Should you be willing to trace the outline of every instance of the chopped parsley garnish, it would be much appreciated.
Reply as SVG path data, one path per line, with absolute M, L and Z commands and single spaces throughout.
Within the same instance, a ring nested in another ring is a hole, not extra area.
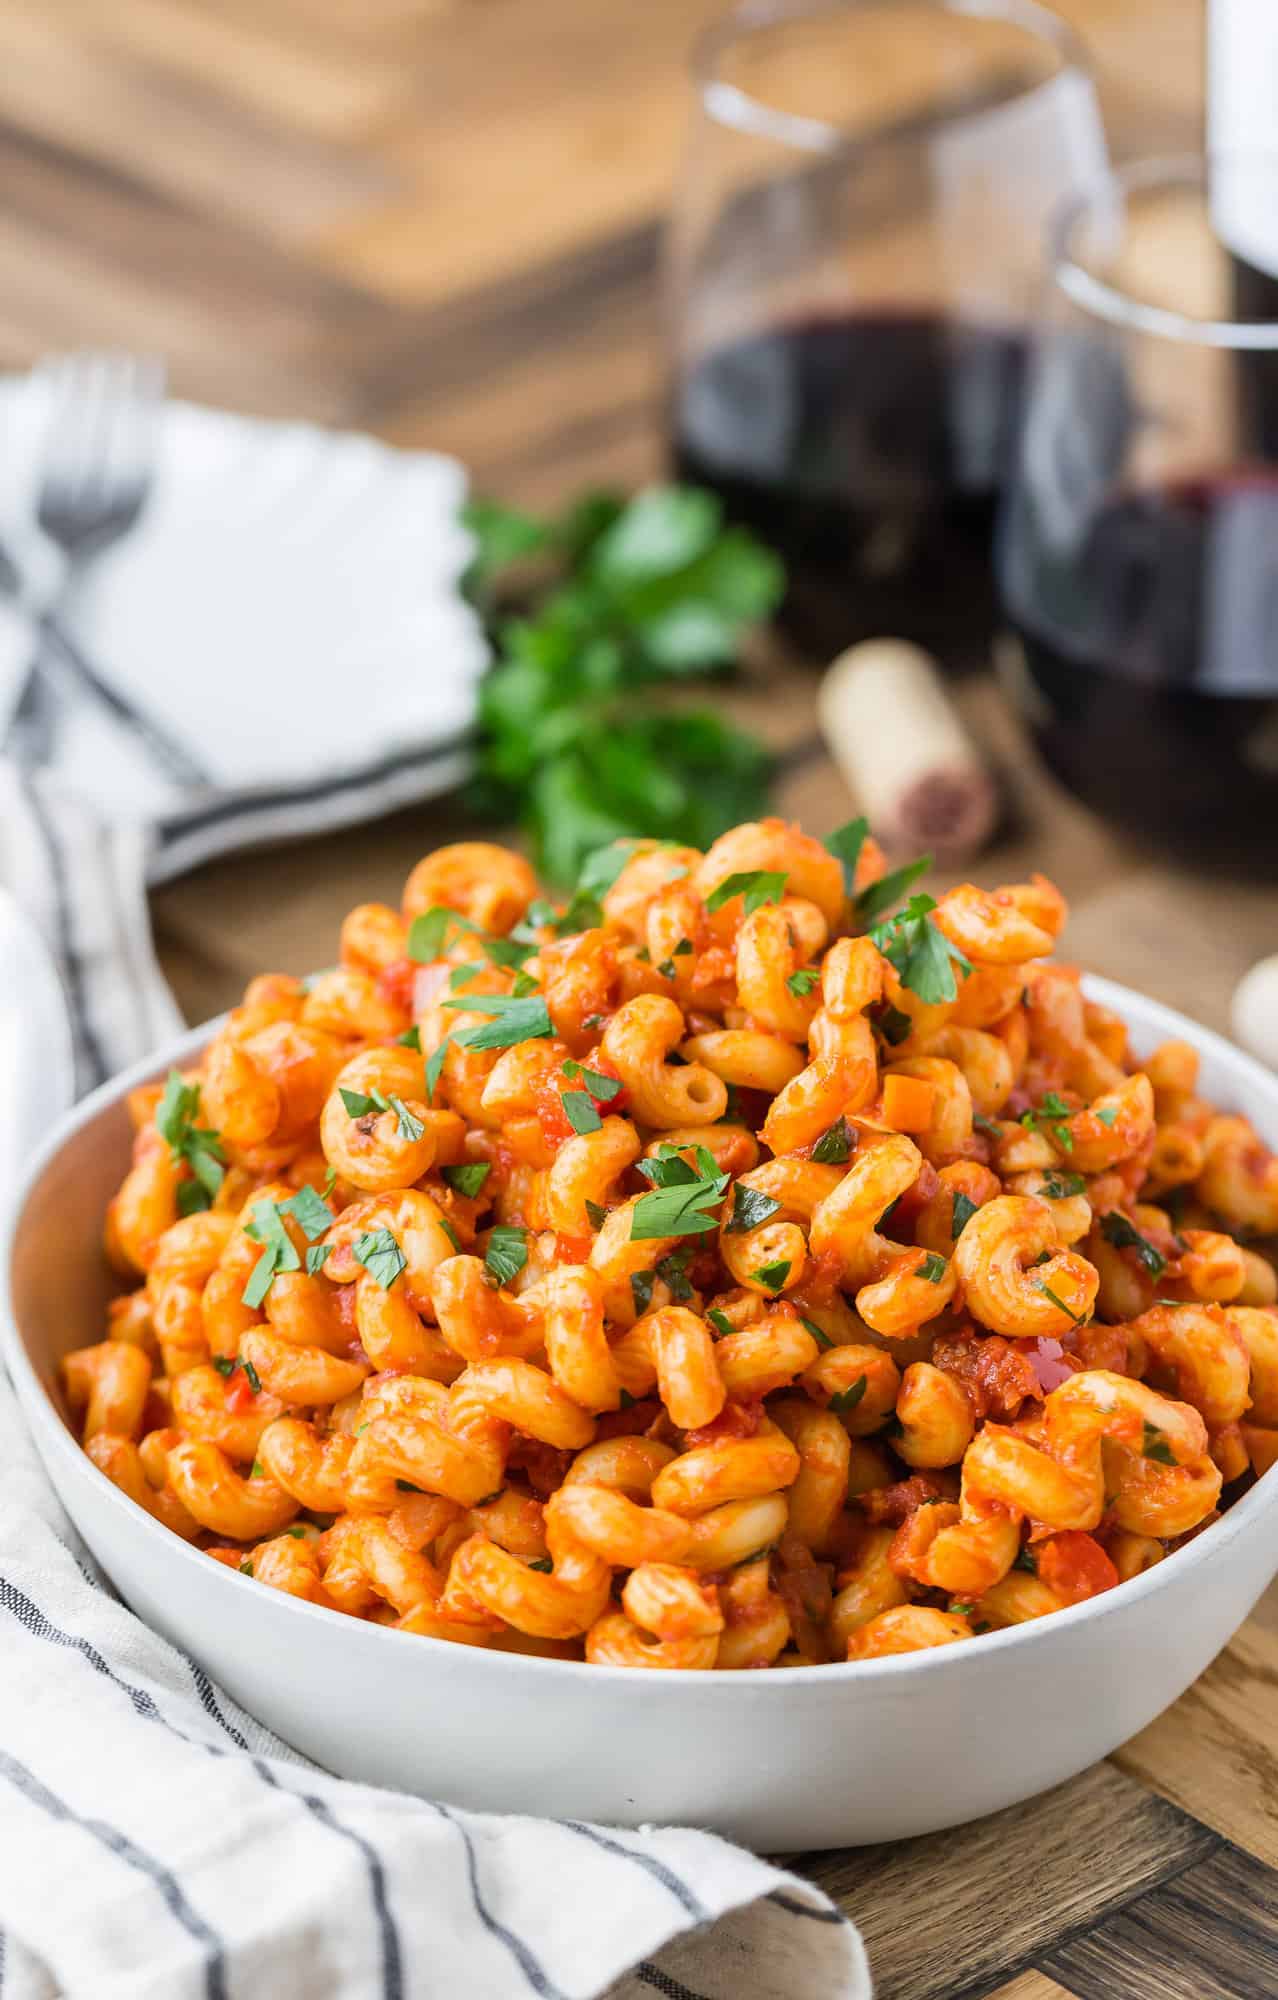
M 519 967 L 530 954 L 529 947 L 511 939 L 489 937 L 459 912 L 437 905 L 414 919 L 409 931 L 407 950 L 409 957 L 419 963 L 434 963 L 443 957 L 448 946 L 459 934 L 473 937 L 490 962 L 508 968 Z M 451 929 L 455 934 L 451 940 L 448 935 Z
M 814 1146 L 812 1156 L 814 1161 L 825 1163 L 843 1163 L 849 1159 L 854 1145 L 854 1139 L 845 1117 L 841 1117 L 822 1134 Z
M 784 1286 L 791 1269 L 791 1259 L 773 1261 L 755 1270 L 750 1274 L 753 1280 L 774 1292 L 778 1291 Z
M 851 900 L 855 895 L 855 874 L 860 855 L 869 831 L 868 818 L 859 816 L 831 833 L 824 842 L 825 848 L 839 860 L 843 868 L 845 892 Z
M 856 1407 L 866 1394 L 868 1387 L 868 1376 L 862 1375 L 845 1389 L 833 1393 L 829 1399 L 828 1408 L 838 1414 L 844 1413 Z
M 322 1198 L 326 1201 L 330 1198 L 336 1185 L 337 1177 L 336 1167 L 329 1165 L 321 1192 Z
M 800 1316 L 800 1323 L 803 1327 L 816 1342 L 819 1348 L 823 1350 L 831 1349 L 835 1344 L 819 1325 L 810 1318 Z
M 1118 1113 L 1116 1107 L 1107 1107 L 1094 1112 L 1097 1119 L 1107 1127 L 1111 1127 L 1115 1124 Z
M 978 1210 L 978 1205 L 959 1189 L 953 1197 L 951 1231 L 952 1240 L 957 1240 L 966 1224 Z
M 950 1614 L 969 1618 L 976 1606 L 970 1602 L 952 1601 L 949 1606 Z
M 1128 1218 L 1119 1211 L 1111 1211 L 1102 1216 L 1100 1226 L 1104 1238 L 1116 1248 L 1135 1250 L 1140 1261 L 1152 1277 L 1157 1278 L 1166 1269 L 1167 1260 L 1148 1239 L 1138 1232 Z
M 1064 1173 L 1053 1169 L 1045 1173 L 1038 1191 L 1040 1197 L 1053 1200 L 1069 1199 L 1086 1193 L 1086 1181 L 1083 1175 L 1076 1173 Z
M 353 1254 L 356 1260 L 365 1267 L 383 1290 L 389 1290 L 406 1267 L 406 1260 L 390 1228 L 382 1227 L 375 1231 L 365 1231 L 354 1241 Z
M 747 917 L 766 904 L 780 903 L 789 876 L 784 872 L 759 870 L 738 871 L 725 878 L 711 891 L 705 902 L 707 912 L 713 913 L 740 894 L 744 899 L 744 913 Z
M 586 1135 L 600 1130 L 602 1123 L 599 1112 L 592 1098 L 581 1088 L 562 1093 L 561 1101 L 565 1115 L 573 1130 L 579 1135 Z
M 455 1253 L 461 1254 L 462 1246 L 454 1228 L 447 1218 L 440 1216 L 439 1221 L 439 1226 L 445 1234 Z
M 308 1241 L 313 1243 L 333 1225 L 335 1218 L 325 1201 L 307 1183 L 293 1196 L 279 1205 L 283 1213 L 289 1214 L 297 1221 Z
M 422 1493 L 423 1489 L 408 1481 L 398 1477 L 395 1482 L 397 1490 L 412 1493 Z
M 530 1560 L 527 1565 L 527 1569 L 548 1575 L 553 1572 L 553 1563 L 551 1557 L 547 1556 Z
M 367 1095 L 341 1087 L 339 1093 L 349 1116 L 356 1119 L 383 1112 L 395 1112 L 398 1136 L 410 1143 L 420 1140 L 425 1130 L 423 1122 L 409 1111 L 400 1098 L 394 1095 L 387 1096 L 376 1089 Z
M 485 1267 L 493 1281 L 499 1285 L 508 1284 L 525 1266 L 528 1254 L 527 1229 L 512 1225 L 499 1225 L 490 1232 L 485 1258 Z
M 1143 1426 L 1142 1439 L 1142 1455 L 1146 1458 L 1167 1466 L 1175 1466 L 1177 1462 L 1170 1443 L 1165 1433 L 1156 1426 L 1146 1421 Z
M 932 855 L 926 854 L 917 859 L 902 865 L 870 884 L 855 897 L 855 907 L 858 917 L 867 922 L 879 916 L 901 898 L 912 884 L 928 871 L 932 864 Z
M 512 986 L 512 998 L 524 998 L 537 991 L 537 980 L 521 967 L 515 974 Z
M 242 1302 L 254 1309 L 261 1305 L 277 1273 L 300 1270 L 301 1260 L 286 1230 L 279 1207 L 268 1199 L 254 1203 L 251 1220 L 245 1226 L 245 1234 L 263 1246 L 262 1252 L 242 1292 Z
M 193 1180 L 180 1184 L 177 1196 L 179 1211 L 184 1216 L 208 1209 L 222 1186 L 225 1165 L 220 1136 L 215 1130 L 196 1125 L 200 1100 L 200 1085 L 185 1083 L 177 1069 L 171 1069 L 155 1115 L 156 1126 L 169 1147 L 175 1162 L 186 1164 Z
M 807 997 L 816 986 L 820 978 L 820 970 L 814 967 L 805 967 L 794 970 L 787 978 L 785 983 L 790 993 L 796 997 Z
M 650 1268 L 631 1274 L 630 1279 L 632 1298 L 637 1316 L 641 1317 L 648 1312 L 651 1307 L 653 1290 L 656 1280 L 656 1272 Z
M 248 1559 L 243 1559 L 239 1565 L 239 1573 L 252 1577 L 254 1574 L 254 1569 L 252 1561 Z
M 1086 1325 L 1088 1316 L 1075 1313 L 1069 1305 L 1049 1286 L 1039 1280 L 1034 1287 L 1060 1310 L 1064 1312 L 1076 1326 Z
M 415 1024 L 396 1038 L 396 1045 L 407 1047 L 416 1052 L 421 1053 L 420 1027 Z
M 705 1317 L 720 1335 L 727 1336 L 734 1332 L 733 1325 L 724 1312 L 716 1308 L 709 1308 L 706 1313 Z
M 781 1203 L 760 1190 L 738 1182 L 734 1185 L 732 1214 L 726 1224 L 726 1233 L 740 1233 L 750 1231 L 767 1222 L 781 1210 Z
M 1026 1544 L 1019 1551 L 1012 1564 L 1012 1568 L 1021 1570 L 1032 1575 L 1037 1575 L 1038 1571 L 1036 1553 Z
M 486 1161 L 474 1161 L 442 1167 L 443 1180 L 457 1192 L 467 1198 L 476 1198 L 491 1173 L 491 1163 Z
M 932 896 L 922 893 L 911 898 L 905 908 L 890 919 L 871 928 L 868 935 L 897 972 L 903 986 L 914 993 L 926 1004 L 940 1004 L 955 1000 L 958 991 L 953 967 L 957 963 L 965 975 L 971 972 L 971 962 L 935 925 L 931 913 L 937 906 Z
M 669 1253 L 658 1261 L 655 1268 L 657 1277 L 665 1283 L 676 1303 L 687 1303 L 693 1296 L 693 1288 L 687 1274 L 689 1264 L 693 1254 L 693 1245 Z
M 945 1258 L 934 1252 L 928 1252 L 916 1270 L 915 1275 L 935 1284 L 943 1283 L 948 1268 Z
M 1040 1106 L 1025 1111 L 1020 1118 L 1020 1124 L 1031 1131 L 1038 1127 L 1050 1130 L 1056 1141 L 1065 1152 L 1073 1151 L 1073 1136 L 1065 1122 L 1075 1114 L 1057 1092 L 1049 1091 L 1045 1095 Z
M 486 969 L 482 961 L 471 961 L 452 967 L 449 972 L 447 985 L 450 992 L 458 992 L 468 987 Z
M 308 1275 L 319 1275 L 332 1251 L 332 1246 L 323 1244 L 310 1244 L 305 1252 L 305 1269 Z
M 243 1357 L 226 1357 L 218 1356 L 213 1358 L 213 1366 L 222 1378 L 229 1378 L 239 1366 L 242 1370 L 254 1395 L 260 1393 L 262 1386 L 260 1378 L 253 1364 Z
M 580 1082 L 592 1098 L 603 1102 L 609 1102 L 619 1094 L 623 1087 L 621 1079 L 584 1066 L 570 1057 L 563 1063 L 563 1072 L 571 1080 Z
M 662 1147 L 659 1157 L 639 1163 L 639 1171 L 656 1184 L 652 1191 L 640 1197 L 631 1213 L 631 1241 L 714 1232 L 719 1219 L 708 1211 L 723 1199 L 731 1176 L 718 1172 L 713 1157 L 704 1146 L 695 1148 L 696 1170 L 672 1148 Z
M 659 963 L 656 970 L 662 977 L 673 980 L 676 975 L 676 969 L 672 959 L 668 958 Z
M 597 1230 L 603 1227 L 609 1211 L 602 1205 L 588 1198 L 584 1202 L 587 1217 L 593 1228 Z
M 453 1031 L 451 1038 L 461 1047 L 480 1050 L 513 1046 L 527 1040 L 553 1036 L 554 1030 L 544 998 L 530 996 L 518 998 L 513 995 L 484 994 L 472 997 L 452 997 L 441 1002 L 441 1007 L 488 1014 L 495 1018 L 472 1027 Z
M 1001 1138 L 1001 1129 L 998 1123 L 979 1112 L 973 1112 L 973 1123 L 975 1127 L 996 1138 Z

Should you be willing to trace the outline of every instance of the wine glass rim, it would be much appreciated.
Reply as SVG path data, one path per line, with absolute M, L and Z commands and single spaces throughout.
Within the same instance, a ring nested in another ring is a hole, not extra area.
M 1189 185 L 1207 190 L 1212 164 L 1253 165 L 1272 176 L 1278 192 L 1278 151 L 1164 154 L 1111 169 L 1088 187 L 1066 199 L 1057 212 L 1049 231 L 1049 265 L 1055 285 L 1070 301 L 1091 316 L 1122 328 L 1185 344 L 1225 349 L 1261 350 L 1278 349 L 1278 320 L 1237 321 L 1196 315 L 1142 301 L 1088 269 L 1076 255 L 1072 244 L 1077 228 L 1107 205 L 1156 188 Z
M 1007 23 L 1056 53 L 1057 65 L 1051 76 L 1038 80 L 1017 95 L 1026 98 L 1071 69 L 1088 75 L 1090 67 L 1084 43 L 1069 24 L 1038 0 L 737 0 L 703 30 L 692 45 L 691 74 L 704 112 L 715 122 L 753 136 L 773 139 L 799 150 L 826 154 L 841 150 L 850 143 L 847 129 L 835 121 L 786 111 L 716 74 L 723 53 L 749 34 L 807 20 L 879 10 L 899 14 L 910 10 Z

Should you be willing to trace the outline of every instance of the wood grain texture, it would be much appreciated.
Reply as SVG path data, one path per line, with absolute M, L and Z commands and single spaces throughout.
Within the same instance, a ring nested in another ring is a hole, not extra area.
M 683 53 L 720 0 L 307 0 L 115 0 L 10 0 L 0 18 L 0 365 L 22 366 L 50 348 L 99 341 L 165 350 L 179 392 L 240 408 L 368 427 L 395 443 L 455 451 L 482 487 L 530 504 L 554 504 L 589 483 L 637 484 L 663 466 L 659 276 L 662 236 L 689 111 Z M 1192 1691 L 1114 1760 L 1053 1793 L 974 1827 L 887 1850 L 809 1857 L 806 1865 L 866 1929 L 882 2000 L 1094 2000 L 1251 2000 L 1278 1992 L 1274 1925 L 1278 1822 L 1278 1596 L 1274 1593 Z M 966 718 L 1004 779 L 1008 812 L 981 878 L 1014 879 L 1039 866 L 1059 880 L 1074 906 L 1068 947 L 1080 959 L 1221 1027 L 1236 976 L 1274 942 L 1273 895 L 1182 868 L 1101 827 L 1039 768 L 990 676 L 957 689 Z M 419 854 L 462 831 L 458 806 L 450 800 L 339 835 L 213 864 L 152 899 L 160 957 L 192 1020 L 228 1005 L 259 968 L 305 971 L 332 961 L 340 916 L 356 900 L 393 898 Z M 1200 135 L 1202 0 L 1055 0 L 1091 46 L 1117 153 L 1193 146 Z M 848 797 L 818 743 L 811 669 L 768 654 L 732 693 L 729 704 L 782 754 L 777 805 L 820 834 L 848 816 Z

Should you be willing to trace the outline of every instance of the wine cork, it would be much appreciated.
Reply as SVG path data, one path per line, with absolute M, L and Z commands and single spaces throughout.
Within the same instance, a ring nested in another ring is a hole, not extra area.
M 828 669 L 818 693 L 818 713 L 827 746 L 877 837 L 891 851 L 926 849 L 942 860 L 961 861 L 973 853 L 989 838 L 998 817 L 998 793 L 991 777 L 951 703 L 930 655 L 906 641 L 886 638 L 863 642 L 842 653 Z

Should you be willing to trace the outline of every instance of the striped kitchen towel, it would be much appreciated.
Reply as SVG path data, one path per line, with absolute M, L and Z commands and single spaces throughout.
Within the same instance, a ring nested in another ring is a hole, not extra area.
M 678 1827 L 621 1831 L 583 1824 L 472 1813 L 330 1777 L 265 1730 L 115 1598 L 60 1508 L 28 1437 L 8 1383 L 0 1377 L 0 1452 L 6 1471 L 0 1524 L 0 1996 L 6 2000 L 539 2000 L 868 2000 L 871 1987 L 859 1934 L 812 1885 L 707 1833 Z M 376 1700 L 376 1690 L 352 1687 L 351 1701 Z

